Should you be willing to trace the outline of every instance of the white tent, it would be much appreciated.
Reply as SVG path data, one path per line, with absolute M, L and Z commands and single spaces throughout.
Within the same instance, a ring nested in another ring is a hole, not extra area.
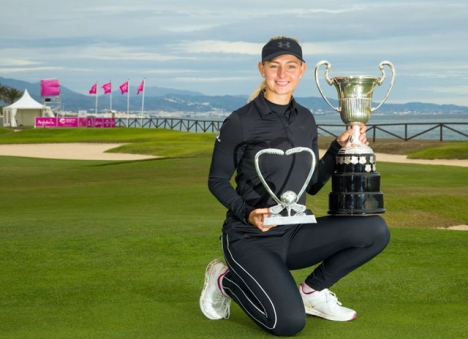
M 43 105 L 36 101 L 31 97 L 26 88 L 24 93 L 21 99 L 20 99 L 11 105 L 3 108 L 3 114 L 4 118 L 3 125 L 6 127 L 31 126 L 35 126 L 35 117 L 47 116 L 54 117 L 53 112 L 47 106 Z

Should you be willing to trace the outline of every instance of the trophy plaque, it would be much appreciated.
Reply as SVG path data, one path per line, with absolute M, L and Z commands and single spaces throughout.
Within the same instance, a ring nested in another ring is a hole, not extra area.
M 329 195 L 329 207 L 328 214 L 337 215 L 368 215 L 385 213 L 383 195 L 380 189 L 380 175 L 376 170 L 376 159 L 375 155 L 370 147 L 361 143 L 359 139 L 360 131 L 360 125 L 365 124 L 369 121 L 371 113 L 379 108 L 387 99 L 393 87 L 395 76 L 393 64 L 388 61 L 383 61 L 378 65 L 383 77 L 365 76 L 342 76 L 329 79 L 328 74 L 331 67 L 329 61 L 322 60 L 315 67 L 315 80 L 320 93 L 329 106 L 340 114 L 342 122 L 354 129 L 354 133 L 345 147 L 341 149 L 336 157 L 335 172 L 332 177 L 332 191 Z M 339 107 L 333 107 L 323 93 L 319 83 L 318 72 L 322 65 L 326 65 L 325 78 L 329 86 L 334 85 L 338 94 Z M 376 107 L 372 109 L 372 96 L 375 86 L 383 84 L 385 77 L 384 66 L 386 65 L 392 70 L 392 79 L 388 90 L 382 102 Z
M 286 152 L 280 149 L 270 148 L 259 151 L 255 156 L 255 164 L 256 172 L 265 189 L 277 204 L 269 208 L 270 213 L 270 217 L 264 219 L 263 226 L 289 225 L 294 224 L 317 223 L 314 214 L 307 214 L 305 205 L 298 204 L 299 199 L 305 191 L 312 177 L 315 168 L 316 160 L 315 155 L 311 149 L 304 147 L 297 147 L 287 150 Z M 301 152 L 307 152 L 311 154 L 311 168 L 301 190 L 296 194 L 295 192 L 288 190 L 281 194 L 280 198 L 274 193 L 264 178 L 260 169 L 259 163 L 259 159 L 262 154 L 270 154 L 282 156 L 288 156 Z

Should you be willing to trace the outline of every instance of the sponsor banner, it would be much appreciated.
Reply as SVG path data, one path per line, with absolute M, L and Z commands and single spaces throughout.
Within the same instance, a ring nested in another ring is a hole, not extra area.
M 36 117 L 35 126 L 38 127 L 56 127 L 57 125 L 57 120 L 56 118 L 48 117 Z
M 97 128 L 102 128 L 103 126 L 103 118 L 95 118 L 94 121 L 94 127 Z
M 103 127 L 106 128 L 114 128 L 115 126 L 115 118 L 103 118 Z
M 95 119 L 93 118 L 86 118 L 86 126 L 89 128 L 94 128 L 95 126 Z
M 58 122 L 57 126 L 60 127 L 78 127 L 78 118 L 71 117 L 73 118 L 61 117 L 63 118 L 58 118 Z
M 78 120 L 78 127 L 87 127 L 87 118 L 83 118 L 79 117 Z
M 66 128 L 75 128 L 79 127 L 96 128 L 115 128 L 115 118 L 104 118 L 64 117 L 60 118 L 50 117 L 36 117 L 35 125 L 36 127 L 47 128 L 57 127 Z

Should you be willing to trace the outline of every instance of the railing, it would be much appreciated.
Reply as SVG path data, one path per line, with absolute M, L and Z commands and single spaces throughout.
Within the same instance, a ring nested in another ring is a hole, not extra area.
M 162 118 L 128 118 L 130 119 L 122 118 L 117 118 L 115 121 L 116 127 L 126 127 L 159 128 L 176 130 L 190 132 L 217 132 L 220 128 L 222 124 L 222 121 L 194 120 L 190 119 L 168 118 Z
M 442 141 L 444 140 L 443 134 L 444 132 L 444 128 L 450 131 L 454 132 L 458 135 L 468 138 L 468 134 L 460 131 L 448 125 L 460 125 L 468 126 L 468 123 L 434 123 L 430 124 L 426 123 L 406 123 L 404 124 L 388 124 L 374 125 L 373 132 L 373 141 L 375 141 L 376 135 L 376 131 L 380 130 L 393 136 L 407 141 L 429 132 L 438 128 L 439 130 L 439 140 Z M 431 125 L 432 127 L 411 136 L 408 135 L 408 125 Z M 387 126 L 394 126 L 397 125 L 404 125 L 404 137 L 401 137 L 390 132 L 385 130 L 382 126 L 386 127 Z
M 462 140 L 463 137 L 468 138 L 468 133 L 462 131 L 449 125 L 461 126 L 465 126 L 465 130 L 468 130 L 468 122 L 465 123 L 461 122 L 452 122 L 448 123 L 402 123 L 380 124 L 367 124 L 367 132 L 368 138 L 371 134 L 374 143 L 377 138 L 377 130 L 383 133 L 405 141 L 407 141 L 426 134 L 430 132 L 438 129 L 439 140 L 444 142 L 444 130 L 447 134 L 448 131 L 453 134 L 460 136 Z M 332 136 L 338 136 L 325 127 L 343 128 L 343 125 L 333 124 L 322 124 L 318 125 L 318 129 Z M 430 126 L 427 128 L 414 132 L 409 132 L 409 127 L 416 127 L 419 126 Z M 403 135 L 396 134 L 394 130 L 390 130 L 390 127 L 399 127 L 403 128 Z M 385 136 L 379 136 L 382 138 Z
M 367 135 L 371 137 L 374 142 L 379 137 L 384 139 L 386 135 L 406 141 L 423 136 L 427 136 L 430 132 L 438 130 L 438 139 L 444 142 L 444 133 L 458 136 L 456 140 L 463 140 L 468 137 L 468 122 L 456 122 L 442 123 L 429 122 L 425 123 L 413 123 L 367 124 Z M 116 127 L 125 127 L 158 128 L 169 129 L 188 132 L 218 132 L 223 122 L 219 120 L 215 121 L 186 119 L 174 118 L 154 117 L 152 118 L 116 118 L 115 123 Z M 336 137 L 345 127 L 343 124 L 318 124 L 318 130 L 324 134 Z

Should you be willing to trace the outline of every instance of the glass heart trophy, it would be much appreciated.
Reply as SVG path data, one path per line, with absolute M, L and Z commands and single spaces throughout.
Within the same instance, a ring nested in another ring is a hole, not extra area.
M 336 157 L 335 172 L 332 177 L 332 191 L 329 195 L 329 207 L 328 214 L 337 215 L 365 215 L 380 214 L 385 212 L 383 194 L 380 190 L 380 175 L 376 170 L 376 158 L 372 149 L 368 146 L 361 143 L 359 139 L 360 131 L 360 125 L 364 125 L 369 121 L 371 113 L 379 108 L 388 97 L 393 87 L 395 76 L 393 64 L 388 61 L 383 61 L 378 65 L 383 77 L 365 76 L 340 76 L 329 79 L 328 74 L 331 67 L 329 61 L 322 60 L 315 67 L 315 80 L 320 93 L 329 106 L 339 113 L 343 123 L 353 128 L 354 132 L 347 145 L 341 149 Z M 385 79 L 384 65 L 392 70 L 392 79 L 385 97 L 377 107 L 372 108 L 372 94 L 376 85 L 381 85 Z M 338 94 L 338 107 L 333 107 L 324 94 L 319 84 L 318 73 L 322 65 L 326 65 L 325 78 L 329 86 L 334 85 Z
M 306 147 L 296 147 L 285 151 L 280 149 L 270 148 L 264 149 L 256 153 L 255 158 L 255 166 L 256 172 L 262 184 L 268 193 L 277 204 L 269 208 L 270 216 L 264 219 L 263 224 L 265 226 L 287 225 L 296 224 L 316 223 L 315 215 L 307 213 L 306 206 L 298 203 L 299 199 L 305 191 L 312 177 L 315 168 L 316 160 L 315 155 L 312 150 Z M 290 190 L 283 192 L 279 199 L 270 187 L 266 180 L 265 180 L 260 168 L 259 161 L 260 157 L 264 154 L 268 154 L 282 156 L 290 156 L 302 152 L 306 152 L 311 154 L 311 166 L 308 174 L 303 186 L 297 194 Z

